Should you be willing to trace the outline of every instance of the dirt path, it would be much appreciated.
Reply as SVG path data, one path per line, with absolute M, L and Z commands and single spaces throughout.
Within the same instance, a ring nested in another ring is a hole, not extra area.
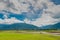
M 53 33 L 45 32 L 41 31 L 40 33 L 45 34 L 50 34 L 56 36 L 60 36 L 60 33 Z

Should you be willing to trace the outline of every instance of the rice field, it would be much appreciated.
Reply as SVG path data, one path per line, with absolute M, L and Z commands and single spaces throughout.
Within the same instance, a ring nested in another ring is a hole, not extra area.
M 19 31 L 1 31 L 0 34 L 0 40 L 60 40 L 60 36 L 56 36 L 49 34 L 44 34 L 39 32 L 35 32 L 23 31 L 19 32 L 21 31 L 17 32 Z

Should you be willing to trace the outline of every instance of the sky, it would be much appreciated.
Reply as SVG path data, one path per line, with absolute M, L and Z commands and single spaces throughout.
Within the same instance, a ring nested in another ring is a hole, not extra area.
M 0 0 L 0 24 L 8 24 L 21 23 L 25 23 L 34 25 L 39 27 L 49 25 L 53 25 L 60 22 L 60 0 Z

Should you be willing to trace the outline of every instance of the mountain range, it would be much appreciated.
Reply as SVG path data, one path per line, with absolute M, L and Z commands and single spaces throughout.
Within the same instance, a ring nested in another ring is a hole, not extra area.
M 14 24 L 9 25 L 5 24 L 0 24 L 0 30 L 26 30 L 29 29 L 27 30 L 31 29 L 30 30 L 34 29 L 38 29 L 38 27 L 36 26 L 24 23 L 16 23 Z
M 40 29 L 60 29 L 60 23 L 57 23 L 53 25 L 49 25 L 41 27 Z
M 60 29 L 60 23 L 54 24 L 55 25 L 50 25 L 39 27 L 29 24 L 23 23 L 17 23 L 13 24 L 9 24 L 11 25 L 4 24 L 0 24 L 0 30 L 34 30 L 47 29 Z

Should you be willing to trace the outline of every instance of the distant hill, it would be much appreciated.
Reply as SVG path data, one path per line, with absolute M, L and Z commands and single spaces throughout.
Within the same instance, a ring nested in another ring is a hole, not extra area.
M 38 29 L 38 27 L 36 26 L 24 23 L 16 23 L 14 24 L 9 25 L 5 24 L 0 24 L 0 30 L 27 30 L 25 29 L 32 30 L 30 29 L 34 30 L 32 29 Z
M 50 25 L 39 27 L 29 24 L 23 23 L 17 23 L 13 24 L 9 24 L 11 25 L 4 24 L 0 24 L 0 30 L 35 30 L 48 29 L 60 29 L 60 23 L 54 24 L 55 25 Z
M 39 29 L 60 29 L 60 23 L 56 23 L 58 24 L 50 25 L 44 26 Z

